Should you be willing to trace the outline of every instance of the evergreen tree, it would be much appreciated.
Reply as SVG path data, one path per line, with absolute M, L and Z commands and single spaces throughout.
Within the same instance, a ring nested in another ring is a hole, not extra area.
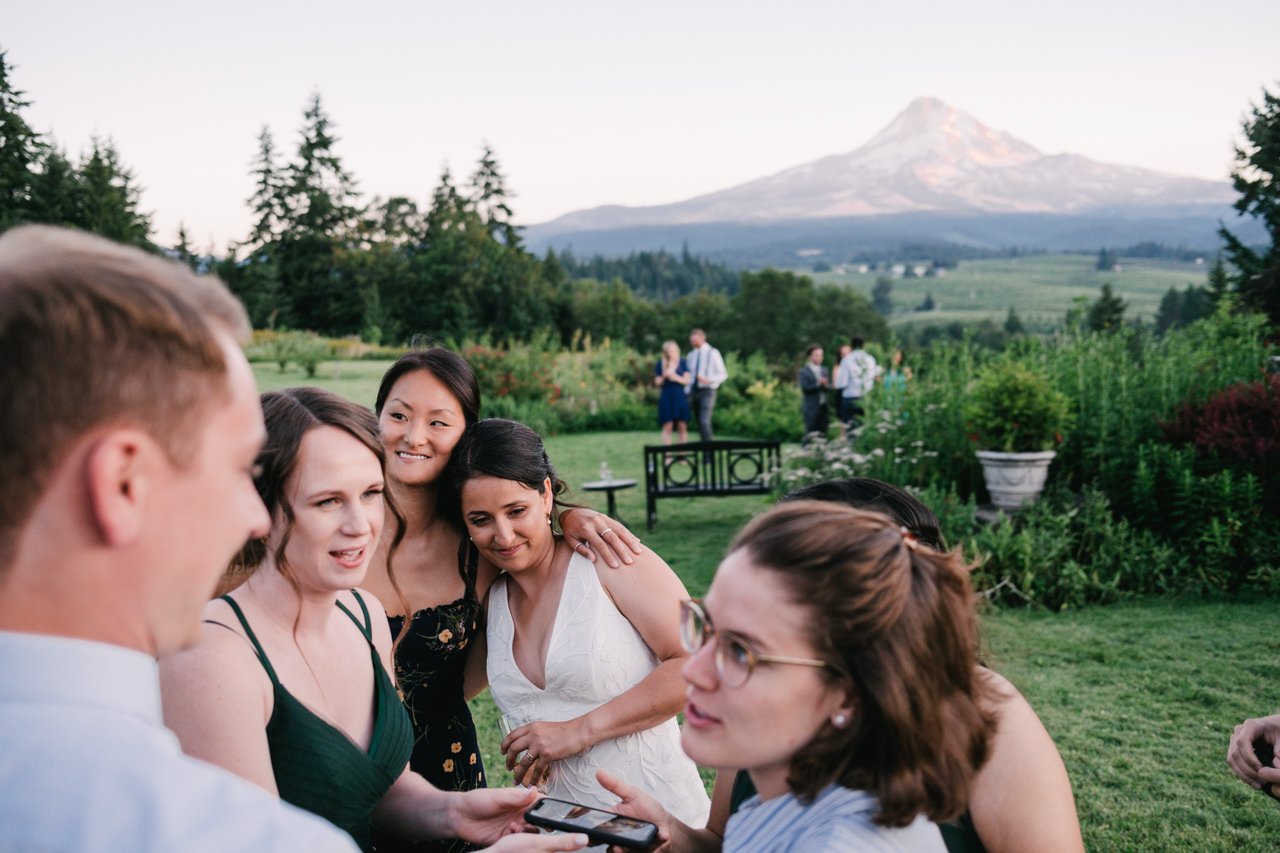
M 22 110 L 31 104 L 24 97 L 25 93 L 12 87 L 6 51 L 0 50 L 0 231 L 18 222 L 29 221 L 37 218 L 33 188 L 36 177 L 36 167 L 44 151 L 45 146 L 39 134 L 31 128 L 22 115 Z
M 335 335 L 357 334 L 365 323 L 365 295 L 344 271 L 342 250 L 354 233 L 357 214 L 355 184 L 334 150 L 337 141 L 330 118 L 324 111 L 317 92 L 306 106 L 296 158 L 281 171 L 281 231 L 271 250 L 288 303 L 281 307 L 281 322 L 290 326 Z
M 936 302 L 932 296 L 931 292 L 927 292 L 925 297 L 915 310 L 918 312 L 927 312 L 936 310 Z
M 1100 295 L 1097 299 L 1090 303 L 1085 318 L 1085 325 L 1091 332 L 1111 332 L 1120 328 L 1123 323 L 1123 314 L 1128 305 L 1121 298 L 1114 294 L 1112 286 L 1109 282 L 1102 285 Z
M 1113 269 L 1117 262 L 1115 254 L 1109 250 L 1105 248 L 1101 249 L 1095 266 L 1098 271 L 1109 271 Z
M 512 222 L 514 214 L 507 202 L 511 195 L 506 189 L 505 180 L 491 146 L 485 143 L 480 160 L 470 180 L 472 203 L 492 236 L 510 248 L 519 248 L 521 244 L 519 230 Z
M 1155 324 L 1157 332 L 1162 334 L 1183 325 L 1182 318 L 1183 304 L 1181 292 L 1171 286 L 1162 298 L 1157 312 Z
M 150 216 L 139 211 L 141 189 L 136 183 L 133 173 L 122 164 L 114 144 L 109 138 L 104 140 L 93 138 L 88 155 L 83 156 L 79 169 L 81 225 L 87 230 L 116 241 L 151 248 L 149 237 L 151 227 Z
M 354 180 L 344 168 L 334 149 L 338 141 L 333 132 L 332 121 L 323 109 L 319 92 L 313 95 L 304 112 L 304 122 L 295 160 L 285 168 L 283 178 L 283 212 L 286 229 L 290 236 L 306 234 L 340 242 L 348 236 L 358 212 L 354 204 L 357 194 Z M 260 156 L 266 152 L 260 146 Z
M 1025 334 L 1025 327 L 1014 307 L 1010 306 L 1003 327 L 1006 334 L 1010 336 Z
M 192 251 L 188 234 L 184 223 L 180 222 L 177 231 L 177 241 L 173 248 L 174 258 L 194 271 L 199 271 L 200 261 L 199 257 Z
M 1188 325 L 1212 313 L 1214 304 L 1208 291 L 1204 288 L 1189 284 L 1181 296 L 1181 311 L 1179 319 L 1182 326 Z
M 1239 213 L 1261 219 L 1271 244 L 1258 252 L 1247 246 L 1224 227 L 1219 232 L 1226 244 L 1225 251 L 1236 272 L 1233 278 L 1242 303 L 1247 307 L 1265 313 L 1273 325 L 1280 325 L 1280 95 L 1274 95 L 1264 88 L 1262 104 L 1254 107 L 1243 125 L 1245 144 L 1235 149 L 1235 167 L 1232 174 L 1233 186 L 1240 196 L 1233 206 Z
M 254 191 L 248 201 L 255 220 L 246 244 L 252 247 L 261 247 L 274 242 L 279 236 L 283 226 L 285 201 L 283 179 L 277 163 L 277 154 L 269 127 L 263 126 L 258 139 L 258 153 L 252 165 L 252 174 L 254 178 Z
M 1215 257 L 1214 262 L 1209 271 L 1207 279 L 1207 288 L 1209 300 L 1214 306 L 1218 305 L 1229 292 L 1231 284 L 1221 253 Z
M 881 276 L 877 278 L 872 290 L 872 303 L 876 312 L 882 316 L 889 316 L 893 313 L 892 288 L 892 282 L 889 278 Z
M 63 152 L 51 140 L 47 145 L 40 161 L 39 168 L 33 179 L 31 191 L 33 220 L 50 224 L 84 227 L 84 218 L 82 208 L 82 194 L 79 178 L 74 167 Z

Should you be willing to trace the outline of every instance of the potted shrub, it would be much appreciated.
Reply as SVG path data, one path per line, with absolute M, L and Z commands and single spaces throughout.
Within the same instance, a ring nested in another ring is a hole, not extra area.
M 1015 362 L 1005 361 L 987 366 L 978 377 L 965 410 L 966 418 L 978 447 L 977 456 L 983 467 L 984 479 L 994 505 L 1000 509 L 1015 510 L 1034 501 L 1043 489 L 1049 466 L 1056 454 L 1052 448 L 1061 441 L 1070 419 L 1067 397 L 1053 387 L 1045 376 Z

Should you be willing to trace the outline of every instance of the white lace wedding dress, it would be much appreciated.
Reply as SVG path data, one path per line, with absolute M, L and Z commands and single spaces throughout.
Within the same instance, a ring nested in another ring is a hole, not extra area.
M 531 683 L 516 664 L 512 650 L 514 626 L 507 599 L 507 577 L 498 577 L 489 591 L 487 623 L 487 671 L 490 690 L 500 712 L 516 727 L 533 721 L 561 721 L 576 718 L 620 695 L 648 675 L 658 662 L 632 624 L 622 615 L 602 587 L 592 562 L 575 553 L 569 564 L 547 653 L 545 691 Z M 692 827 L 703 827 L 710 804 L 694 763 L 682 752 L 677 722 L 674 717 L 656 727 L 596 744 L 584 753 L 554 763 L 546 795 L 608 810 L 618 799 L 596 782 L 595 771 L 601 767 L 656 797 L 670 813 Z

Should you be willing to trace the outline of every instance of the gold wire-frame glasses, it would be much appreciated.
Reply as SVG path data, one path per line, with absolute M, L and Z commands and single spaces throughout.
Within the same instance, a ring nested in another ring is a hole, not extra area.
M 717 672 L 725 685 L 736 688 L 744 685 L 758 664 L 797 665 L 829 669 L 843 675 L 841 670 L 828 662 L 814 659 L 759 654 L 746 641 L 730 632 L 718 631 L 714 626 L 704 608 L 701 599 L 691 599 L 681 602 L 681 639 L 684 647 L 691 655 L 702 648 L 713 635 L 716 641 L 713 658 Z

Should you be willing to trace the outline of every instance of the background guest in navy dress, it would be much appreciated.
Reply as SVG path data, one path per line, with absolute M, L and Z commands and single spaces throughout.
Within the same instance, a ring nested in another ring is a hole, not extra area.
M 681 444 L 687 441 L 687 423 L 690 417 L 690 409 L 685 389 L 693 379 L 676 342 L 668 339 L 663 345 L 663 357 L 656 363 L 654 384 L 661 389 L 658 410 L 658 420 L 662 430 L 664 444 L 671 444 L 673 424 L 677 427 Z

